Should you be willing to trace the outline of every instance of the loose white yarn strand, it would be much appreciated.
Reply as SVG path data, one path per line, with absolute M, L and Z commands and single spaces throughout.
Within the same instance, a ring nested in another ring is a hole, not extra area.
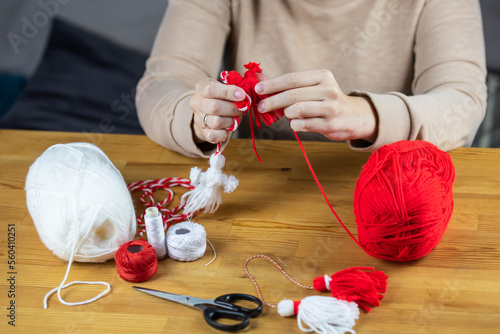
M 212 259 L 207 263 L 204 265 L 206 266 L 210 265 L 216 258 L 216 253 L 215 249 L 212 244 L 209 240 L 210 239 L 206 239 L 206 240 L 210 245 L 212 249 L 214 254 Z
M 48 309 L 48 300 L 53 293 L 57 291 L 57 295 L 60 302 L 65 305 L 70 306 L 75 306 L 88 304 L 93 302 L 97 300 L 110 292 L 111 288 L 109 283 L 105 282 L 95 281 L 97 282 L 85 281 L 73 281 L 64 285 L 66 281 L 69 274 L 70 270 L 76 250 L 76 245 L 72 251 L 65 275 L 61 283 L 58 287 L 53 289 L 46 294 L 44 298 L 44 309 Z M 62 289 L 64 289 L 75 284 L 99 285 L 98 284 L 104 285 L 107 287 L 105 291 L 102 292 L 96 296 L 90 299 L 78 302 L 67 302 L 62 298 L 60 293 Z

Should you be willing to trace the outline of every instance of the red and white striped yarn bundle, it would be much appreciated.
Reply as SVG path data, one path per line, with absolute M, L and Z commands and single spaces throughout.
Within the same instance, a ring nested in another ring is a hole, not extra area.
M 162 216 L 163 220 L 164 230 L 166 230 L 172 222 L 179 222 L 188 219 L 187 213 L 179 214 L 177 213 L 184 208 L 185 204 L 181 203 L 181 204 L 169 210 L 167 206 L 172 200 L 174 196 L 174 193 L 171 188 L 180 186 L 189 189 L 194 189 L 194 187 L 188 179 L 172 177 L 155 180 L 148 180 L 131 183 L 127 185 L 129 191 L 131 192 L 142 191 L 140 198 L 141 203 L 146 207 L 157 207 Z M 137 219 L 137 225 L 143 228 L 137 233 L 142 237 L 146 231 L 144 219 L 145 213 L 144 211 Z M 167 192 L 167 197 L 159 202 L 155 202 L 154 192 L 158 191 L 162 190 Z M 198 212 L 195 212 L 191 215 L 193 216 Z

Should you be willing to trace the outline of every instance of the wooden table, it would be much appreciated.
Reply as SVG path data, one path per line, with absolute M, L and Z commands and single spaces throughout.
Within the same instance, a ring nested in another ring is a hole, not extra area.
M 258 150 L 263 162 L 258 164 L 248 140 L 232 140 L 224 153 L 227 159 L 226 170 L 239 178 L 240 186 L 233 194 L 223 196 L 222 206 L 214 215 L 200 214 L 194 219 L 205 227 L 218 256 L 210 266 L 204 266 L 213 256 L 209 249 L 202 259 L 189 263 L 161 260 L 157 275 L 140 286 L 208 298 L 231 292 L 255 294 L 254 287 L 241 266 L 247 257 L 257 254 L 268 254 L 298 281 L 310 285 L 313 278 L 354 266 L 373 266 L 389 275 L 388 291 L 381 305 L 368 314 L 362 313 L 355 327 L 356 333 L 500 333 L 500 149 L 461 148 L 451 152 L 457 174 L 454 187 L 455 209 L 446 233 L 434 251 L 420 260 L 407 263 L 396 263 L 372 258 L 355 245 L 338 224 L 326 205 L 307 167 L 296 141 L 258 141 Z M 114 261 L 102 264 L 74 263 L 68 280 L 106 281 L 112 284 L 112 293 L 94 303 L 77 307 L 63 306 L 54 295 L 50 300 L 48 309 L 43 309 L 42 300 L 47 291 L 58 286 L 63 277 L 67 264 L 56 257 L 40 241 L 26 206 L 24 183 L 28 168 L 39 155 L 52 144 L 80 141 L 91 142 L 101 147 L 121 172 L 127 182 L 176 176 L 188 178 L 191 166 L 206 166 L 206 160 L 187 158 L 166 150 L 142 136 L 0 130 L 0 205 L 1 219 L 0 248 L 0 269 L 1 333 L 13 332 L 13 327 L 7 324 L 9 302 L 15 301 L 15 329 L 21 333 L 122 333 L 133 332 L 156 333 L 220 333 L 205 324 L 199 311 L 139 293 L 117 275 Z M 369 154 L 351 152 L 345 144 L 306 142 L 306 149 L 319 178 L 337 212 L 350 230 L 356 234 L 352 203 L 356 179 Z M 261 285 L 265 299 L 275 303 L 283 299 L 298 299 L 319 293 L 298 288 L 262 258 L 249 263 L 249 269 Z M 252 321 L 247 333 L 300 333 L 295 318 L 281 318 L 275 310 L 266 307 L 262 316 Z M 15 298 L 9 298 L 8 227 L 11 223 L 15 228 Z M 94 296 L 102 287 L 76 286 L 62 292 L 67 301 L 77 301 Z M 175 187 L 177 199 L 185 190 Z M 138 214 L 143 207 L 137 202 Z

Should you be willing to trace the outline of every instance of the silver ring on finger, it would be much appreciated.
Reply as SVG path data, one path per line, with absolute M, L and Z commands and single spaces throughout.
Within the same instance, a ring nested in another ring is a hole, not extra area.
M 209 128 L 207 124 L 207 120 L 208 114 L 205 114 L 203 118 L 203 123 L 205 127 Z

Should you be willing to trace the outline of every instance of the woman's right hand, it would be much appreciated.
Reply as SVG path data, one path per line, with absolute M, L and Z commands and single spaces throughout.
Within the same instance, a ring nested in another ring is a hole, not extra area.
M 240 101 L 245 98 L 245 94 L 244 90 L 236 86 L 223 84 L 213 79 L 208 78 L 199 81 L 195 87 L 195 92 L 190 101 L 190 106 L 194 113 L 193 120 L 193 130 L 195 142 L 199 143 L 203 142 L 216 143 L 225 141 L 229 137 L 230 133 L 226 129 L 230 128 L 234 125 L 234 121 L 233 117 L 240 117 L 240 122 L 245 111 L 241 111 L 237 109 L 233 101 Z

